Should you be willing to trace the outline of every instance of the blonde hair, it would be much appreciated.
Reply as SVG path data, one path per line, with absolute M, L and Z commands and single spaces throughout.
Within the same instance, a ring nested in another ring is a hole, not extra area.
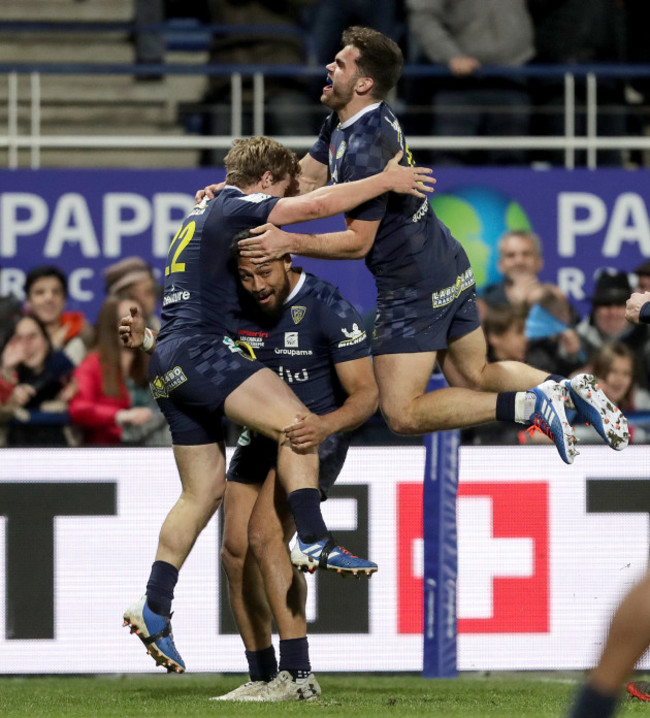
M 270 138 L 263 136 L 255 136 L 250 138 L 234 140 L 232 147 L 226 156 L 224 162 L 227 171 L 226 178 L 226 183 L 242 188 L 248 187 L 256 183 L 266 171 L 270 171 L 275 180 L 281 180 L 288 175 L 293 179 L 297 178 L 301 170 L 297 155 L 280 143 Z

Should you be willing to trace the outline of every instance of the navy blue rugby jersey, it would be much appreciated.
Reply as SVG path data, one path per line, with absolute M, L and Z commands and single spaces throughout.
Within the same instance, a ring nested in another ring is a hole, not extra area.
M 239 232 L 267 222 L 268 216 L 280 198 L 260 193 L 246 195 L 238 188 L 228 185 L 212 200 L 204 200 L 189 213 L 170 245 L 166 264 L 160 339 L 188 330 L 212 334 L 233 335 L 234 329 L 233 318 L 239 307 L 237 281 L 229 251 L 232 238 Z
M 366 257 L 366 264 L 374 276 L 378 292 L 409 286 L 433 289 L 453 285 L 456 280 L 455 271 L 449 271 L 460 246 L 448 229 L 437 217 L 430 206 L 429 200 L 390 192 L 368 201 L 346 214 L 350 218 L 371 221 L 381 220 L 373 246 Z M 400 164 L 414 166 L 415 162 L 405 141 L 399 122 L 388 105 L 382 101 L 359 113 L 344 124 L 339 123 L 336 113 L 330 114 L 323 124 L 319 137 L 310 150 L 311 157 L 328 166 L 333 183 L 349 182 L 367 177 L 383 170 L 388 162 L 401 149 L 404 153 Z
M 309 273 L 302 272 L 299 282 L 285 302 L 283 311 L 276 322 L 260 317 L 259 313 L 240 315 L 237 327 L 238 340 L 250 346 L 257 359 L 277 373 L 312 412 L 321 415 L 333 411 L 344 403 L 347 397 L 338 380 L 334 364 L 369 356 L 369 347 L 361 319 L 355 308 L 341 296 L 337 288 Z

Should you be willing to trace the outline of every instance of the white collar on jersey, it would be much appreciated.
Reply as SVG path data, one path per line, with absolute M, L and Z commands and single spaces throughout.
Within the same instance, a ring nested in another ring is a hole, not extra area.
M 290 294 L 283 303 L 283 306 L 288 304 L 292 302 L 295 297 L 300 291 L 306 280 L 306 272 L 302 269 L 300 276 L 296 285 Z
M 347 120 L 339 125 L 341 129 L 345 129 L 356 121 L 365 114 L 369 112 L 374 110 L 380 106 L 381 102 L 377 102 L 367 106 L 362 109 L 352 117 Z

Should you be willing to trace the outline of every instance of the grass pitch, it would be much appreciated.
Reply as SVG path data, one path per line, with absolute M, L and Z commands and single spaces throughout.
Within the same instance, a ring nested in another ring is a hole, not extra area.
M 504 718 L 563 718 L 580 677 L 551 674 L 465 674 L 455 680 L 429 680 L 413 675 L 354 675 L 318 674 L 324 696 L 316 703 L 241 704 L 209 702 L 209 697 L 227 692 L 243 682 L 244 676 L 203 674 L 79 677 L 0 677 L 0 717 L 67 718 L 105 717 L 126 718 L 143 716 L 189 718 L 245 716 L 269 718 L 299 716 L 311 718 L 332 717 L 414 718 L 428 715 L 446 718 L 478 718 L 485 716 Z M 621 716 L 650 715 L 650 705 L 627 698 L 622 699 Z

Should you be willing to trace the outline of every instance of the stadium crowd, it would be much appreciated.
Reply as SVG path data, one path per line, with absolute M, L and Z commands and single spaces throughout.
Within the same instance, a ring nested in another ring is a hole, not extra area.
M 2 446 L 170 446 L 170 434 L 147 385 L 148 356 L 124 350 L 115 331 L 119 318 L 128 314 L 131 306 L 137 307 L 149 328 L 158 330 L 160 290 L 151 267 L 138 257 L 128 257 L 105 269 L 105 299 L 93 328 L 81 311 L 66 311 L 67 277 L 57 266 L 37 265 L 26 275 L 24 304 L 11 295 L 2 298 L 0 322 L 0 441 Z M 503 280 L 479 290 L 479 301 L 490 361 L 523 361 L 550 374 L 573 376 L 582 372 L 595 373 L 608 395 L 631 418 L 631 443 L 650 443 L 650 328 L 645 324 L 630 324 L 625 317 L 625 303 L 634 291 L 647 291 L 650 280 L 650 261 L 629 271 L 603 268 L 598 275 L 589 313 L 582 317 L 558 286 L 538 279 L 543 263 L 542 242 L 533 232 L 523 230 L 506 232 L 499 242 L 499 267 Z M 468 445 L 549 442 L 541 432 L 525 431 L 494 422 L 463 430 L 462 441 Z M 352 445 L 378 445 L 420 442 L 418 437 L 398 436 L 390 432 L 379 411 L 352 434 Z M 588 426 L 575 427 L 580 443 L 598 442 L 597 434 Z M 227 442 L 235 445 L 239 427 L 226 422 Z
M 342 31 L 350 25 L 365 25 L 380 31 L 398 43 L 408 63 L 426 65 L 447 71 L 445 77 L 405 77 L 397 87 L 390 103 L 398 109 L 407 135 L 491 137 L 564 134 L 564 88 L 562 77 L 530 78 L 515 74 L 485 75 L 480 70 L 496 66 L 507 68 L 558 64 L 587 65 L 649 62 L 650 52 L 638 27 L 644 11 L 640 0 L 596 0 L 587 4 L 577 0 L 501 0 L 487 3 L 482 0 L 389 0 L 344 2 L 340 0 L 295 0 L 283 4 L 259 1 L 213 0 L 199 12 L 201 22 L 222 25 L 227 31 L 212 36 L 209 63 L 322 65 L 326 64 L 335 54 Z M 315 100 L 320 81 L 268 77 L 265 84 L 266 132 L 272 135 L 309 135 L 319 130 L 322 115 Z M 598 134 L 618 136 L 641 133 L 648 120 L 642 108 L 647 98 L 648 79 L 599 78 L 598 90 Z M 506 148 L 484 151 L 438 150 L 419 154 L 419 160 L 441 165 L 521 165 L 536 162 L 562 165 L 563 153 Z M 227 78 L 213 77 L 200 109 L 187 122 L 188 129 L 210 135 L 230 132 L 230 84 Z M 644 158 L 613 150 L 598 150 L 598 165 L 643 164 Z M 586 87 L 583 79 L 576 83 L 576 134 L 585 134 Z M 252 131 L 254 113 L 252 84 L 244 80 L 244 134 Z M 181 3 L 167 2 L 167 15 L 197 15 L 191 4 L 183 11 Z M 210 165 L 223 160 L 224 151 L 206 151 L 202 163 Z M 585 162 L 584 154 L 577 153 L 577 163 Z

